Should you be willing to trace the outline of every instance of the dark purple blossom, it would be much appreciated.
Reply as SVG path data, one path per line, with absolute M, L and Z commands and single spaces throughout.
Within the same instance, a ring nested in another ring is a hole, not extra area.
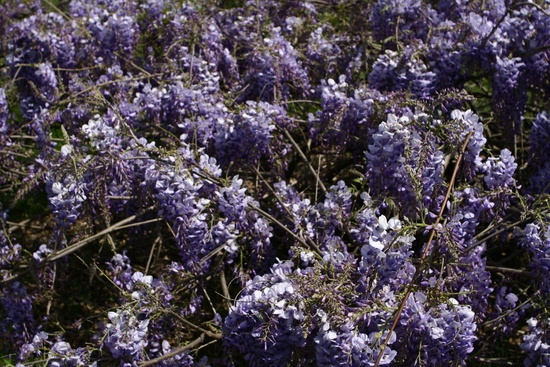
M 9 238 L 6 229 L 6 212 L 0 211 L 0 276 L 3 280 L 9 278 L 12 274 L 12 270 L 20 260 L 21 256 L 21 252 L 23 248 L 20 244 L 12 242 Z
M 247 53 L 242 75 L 243 83 L 239 98 L 240 101 L 253 100 L 257 99 L 268 102 L 278 102 L 282 99 L 288 99 L 291 95 L 306 96 L 309 92 L 309 78 L 302 64 L 298 59 L 298 55 L 291 43 L 286 40 L 279 27 L 271 27 L 269 36 L 263 38 L 261 43 Z
M 485 173 L 484 182 L 489 189 L 509 187 L 514 187 L 515 183 L 514 174 L 517 167 L 517 163 L 515 163 L 515 159 L 507 148 L 500 153 L 500 158 L 490 157 L 484 164 L 482 169 Z
M 427 65 L 437 76 L 437 87 L 442 89 L 445 88 L 451 88 L 460 84 L 466 71 L 466 52 L 458 46 L 460 43 L 460 34 L 459 29 L 462 26 L 447 19 L 439 24 L 433 31 L 432 35 L 427 42 L 429 46 L 425 54 L 428 61 Z
M 252 260 L 256 265 L 256 269 L 260 268 L 263 261 L 271 246 L 270 237 L 272 236 L 270 224 L 262 217 L 252 210 L 253 207 L 258 207 L 259 205 L 252 197 L 246 194 L 246 189 L 242 187 L 243 181 L 237 177 L 233 177 L 230 186 L 220 188 L 217 194 L 219 206 L 218 209 L 224 220 L 219 222 L 212 232 L 215 239 L 225 250 L 230 256 L 232 260 L 237 254 L 239 247 L 248 247 L 252 252 Z
M 464 365 L 468 355 L 474 350 L 474 343 L 477 338 L 475 334 L 477 327 L 475 320 L 475 314 L 469 306 L 463 305 L 453 298 L 449 298 L 447 302 L 431 306 L 426 295 L 420 291 L 408 297 L 406 309 L 400 322 L 403 328 L 409 328 L 403 335 L 407 338 L 403 342 L 408 348 L 408 352 L 404 352 L 402 363 L 414 365 L 433 366 L 450 365 Z
M 508 286 L 503 286 L 495 291 L 495 295 L 494 312 L 489 316 L 491 320 L 495 320 L 491 323 L 499 328 L 504 335 L 510 335 L 517 325 L 524 311 L 524 310 L 516 308 L 519 304 L 519 299 L 517 295 L 509 291 Z
M 130 361 L 136 361 L 142 359 L 142 353 L 147 344 L 146 335 L 147 335 L 149 319 L 140 320 L 130 312 L 125 310 L 120 311 L 113 311 L 108 314 L 110 322 L 106 324 L 106 335 L 104 344 L 111 353 L 113 357 L 117 359 L 121 358 Z
M 480 154 L 487 140 L 483 135 L 484 130 L 483 125 L 480 121 L 479 116 L 475 114 L 470 110 L 465 111 L 455 110 L 451 114 L 451 118 L 456 123 L 461 131 L 460 138 L 461 140 L 455 142 L 457 148 L 463 145 L 468 134 L 472 134 L 468 142 L 464 156 L 463 161 L 464 168 L 463 169 L 467 178 L 471 179 L 474 175 L 481 165 L 481 158 Z
M 529 329 L 528 333 L 523 336 L 523 340 L 521 344 L 521 349 L 528 355 L 524 361 L 524 366 L 528 367 L 543 366 L 550 364 L 550 349 L 548 328 L 549 318 L 538 318 L 532 317 L 526 321 Z
M 0 87 L 0 142 L 5 145 L 5 141 L 7 138 L 6 134 L 8 130 L 8 116 L 9 118 L 8 106 L 6 98 L 5 89 Z
M 499 112 L 499 122 L 503 124 L 509 133 L 518 134 L 523 118 L 527 101 L 527 91 L 524 74 L 525 63 L 519 58 L 506 58 L 502 59 L 497 55 L 495 66 L 496 69 L 493 78 L 493 102 L 495 105 L 495 110 Z
M 306 53 L 309 69 L 313 69 L 315 75 L 322 79 L 327 78 L 334 74 L 338 67 L 339 59 L 342 55 L 342 49 L 338 46 L 339 40 L 330 36 L 330 29 L 326 26 L 320 26 L 311 33 L 308 40 Z
M 379 291 L 388 286 L 392 291 L 397 291 L 402 287 L 410 282 L 415 272 L 415 266 L 410 263 L 410 258 L 413 253 L 411 248 L 414 237 L 410 236 L 400 236 L 399 234 L 402 224 L 397 218 L 388 219 L 382 215 L 377 219 L 377 223 L 370 223 L 373 227 L 363 226 L 362 231 L 368 230 L 370 233 L 367 240 L 369 242 L 361 247 L 361 259 L 358 265 L 358 270 L 361 275 L 359 286 L 362 291 L 367 292 Z M 357 236 L 361 233 L 361 230 L 354 230 L 354 235 Z
M 432 9 L 430 5 L 422 1 L 418 0 L 394 1 L 396 0 L 379 0 L 374 5 L 370 17 L 372 24 L 374 37 L 381 42 L 388 42 L 392 45 L 399 45 L 400 42 L 409 41 L 414 39 L 423 40 L 427 37 L 432 22 L 437 22 L 437 13 Z
M 377 59 L 372 68 L 369 78 L 369 87 L 385 92 L 402 91 L 409 91 L 419 98 L 424 98 L 430 96 L 435 90 L 437 86 L 437 74 L 429 70 L 425 64 L 418 58 L 414 57 L 412 48 L 406 48 L 403 54 L 394 51 L 388 50 Z
M 220 125 L 215 140 L 216 150 L 220 159 L 220 163 L 225 166 L 232 164 L 256 166 L 261 159 L 266 159 L 274 161 L 280 156 L 284 156 L 289 150 L 288 144 L 283 142 L 277 129 L 290 127 L 290 122 L 283 108 L 264 102 L 247 101 L 245 108 L 224 125 L 224 121 L 219 120 Z
M 153 96 L 147 96 L 149 106 L 144 109 L 153 113 L 159 110 L 162 123 L 166 124 L 168 129 L 176 131 L 180 134 L 185 134 L 185 141 L 196 143 L 203 147 L 212 147 L 217 136 L 226 133 L 232 123 L 232 116 L 224 105 L 220 95 L 218 94 L 219 88 L 217 77 L 209 73 L 207 67 L 201 68 L 195 75 L 198 79 L 201 75 L 205 78 L 206 86 L 196 85 L 187 88 L 180 80 L 166 86 L 164 90 L 156 92 Z M 155 99 L 162 94 L 162 101 L 159 106 Z M 146 118 L 143 122 L 149 122 Z
M 378 91 L 364 87 L 352 90 L 346 81 L 346 75 L 340 75 L 337 81 L 332 79 L 322 80 L 316 91 L 321 97 L 321 109 L 315 113 L 308 116 L 310 127 L 310 136 L 314 143 L 325 151 L 332 150 L 336 152 L 351 152 L 356 160 L 361 160 L 364 156 L 364 151 L 368 149 L 369 139 L 373 129 L 379 123 L 373 116 L 378 103 L 383 103 L 387 98 Z
M 72 174 L 68 173 L 65 177 L 59 179 L 50 175 L 47 180 L 47 189 L 50 203 L 60 226 L 69 227 L 75 223 L 80 213 L 80 209 L 83 203 L 87 198 L 85 191 L 85 183 L 80 180 Z
M 535 223 L 530 223 L 525 227 L 521 241 L 522 246 L 530 252 L 532 256 L 530 263 L 531 271 L 532 273 L 538 281 L 538 288 L 541 294 L 545 297 L 550 293 L 550 280 L 545 276 L 550 268 L 550 231 L 542 232 L 542 229 L 540 225 Z
M 0 326 L 1 333 L 4 337 L 2 344 L 6 343 L 18 347 L 31 341 L 35 327 L 34 319 L 32 310 L 33 308 L 33 299 L 28 293 L 25 286 L 19 282 L 15 281 L 2 286 L 1 290 L 0 304 L 1 306 L 0 311 L 2 315 Z
M 550 139 L 550 115 L 544 111 L 538 114 L 531 129 L 529 155 L 529 165 L 533 168 L 533 173 L 530 179 L 530 190 L 534 193 L 538 193 L 549 192 L 550 188 L 550 164 L 544 157 L 550 156 L 550 149 L 548 146 L 548 139 Z
M 380 336 L 376 332 L 369 335 L 355 331 L 352 325 L 343 325 L 337 330 L 332 330 L 329 323 L 325 323 L 321 325 L 320 330 L 314 340 L 316 344 L 316 361 L 318 366 L 352 366 L 356 367 L 366 365 L 372 365 L 377 357 L 377 353 L 379 349 L 378 340 L 385 340 L 387 333 Z M 390 365 L 395 358 L 398 352 L 387 347 L 381 360 L 380 365 Z M 397 340 L 393 334 L 389 344 L 393 344 Z
M 86 348 L 81 348 L 73 349 L 69 343 L 61 340 L 54 342 L 50 349 L 47 355 L 52 367 L 77 367 L 82 366 L 89 365 L 90 353 Z
M 288 276 L 292 270 L 290 263 L 275 264 L 270 273 L 261 277 L 257 276 L 250 281 L 225 320 L 224 329 L 224 341 L 226 348 L 234 349 L 241 353 L 250 366 L 262 366 L 267 364 L 274 366 L 286 366 L 292 359 L 293 351 L 305 346 L 304 330 L 301 323 L 304 317 L 300 297 Z
M 95 56 L 97 61 L 119 62 L 124 63 L 126 57 L 130 56 L 135 47 L 139 34 L 135 20 L 136 10 L 136 3 L 122 1 L 104 2 L 100 0 L 91 2 L 73 1 L 69 7 L 69 11 L 72 16 L 82 21 L 88 30 L 95 47 L 96 52 Z
M 128 290 L 131 288 L 133 271 L 131 266 L 130 259 L 124 254 L 117 254 L 107 263 L 110 278 L 120 289 L 124 290 Z
M 30 355 L 34 354 L 38 355 L 42 354 L 42 350 L 45 346 L 45 343 L 49 337 L 47 333 L 40 331 L 33 337 L 32 342 L 24 344 L 20 350 L 19 360 L 23 360 L 27 359 Z

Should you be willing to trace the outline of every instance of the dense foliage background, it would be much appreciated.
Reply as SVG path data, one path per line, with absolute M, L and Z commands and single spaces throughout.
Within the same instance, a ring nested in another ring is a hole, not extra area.
M 550 366 L 550 5 L 549 1 L 461 0 L 170 1 L 166 0 L 1 0 L 0 5 L 0 364 L 23 366 L 475 366 L 501 365 Z

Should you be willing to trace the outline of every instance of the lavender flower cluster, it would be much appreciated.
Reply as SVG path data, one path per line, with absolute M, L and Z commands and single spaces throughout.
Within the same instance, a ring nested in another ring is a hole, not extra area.
M 0 1 L 0 363 L 12 366 L 85 367 L 192 366 L 455 366 L 518 363 L 528 366 L 550 366 L 550 162 L 550 4 L 546 1 L 513 2 L 504 0 L 316 1 L 299 2 L 263 1 L 72 0 L 68 1 Z

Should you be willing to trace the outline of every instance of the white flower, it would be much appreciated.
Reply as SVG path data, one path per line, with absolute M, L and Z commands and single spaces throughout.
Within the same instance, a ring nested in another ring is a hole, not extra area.
M 73 147 L 69 144 L 66 144 L 61 147 L 61 154 L 63 158 L 65 158 L 70 155 L 73 151 Z

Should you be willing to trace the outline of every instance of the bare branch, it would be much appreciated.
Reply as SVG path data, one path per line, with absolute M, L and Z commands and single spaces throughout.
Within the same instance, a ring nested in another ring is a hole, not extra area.
M 200 337 L 189 343 L 174 350 L 173 351 L 151 360 L 138 364 L 139 367 L 145 367 L 152 366 L 160 362 L 173 357 L 188 350 L 195 348 L 203 342 L 205 334 L 203 332 Z

